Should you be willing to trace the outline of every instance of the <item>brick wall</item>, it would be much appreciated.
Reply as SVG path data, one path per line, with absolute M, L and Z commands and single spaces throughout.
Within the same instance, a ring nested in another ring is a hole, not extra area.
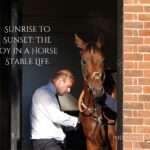
M 123 13 L 124 11 L 123 18 L 123 109 L 123 123 L 124 121 L 123 130 L 123 140 L 124 140 L 123 144 L 124 150 L 150 150 L 150 0 L 123 0 Z

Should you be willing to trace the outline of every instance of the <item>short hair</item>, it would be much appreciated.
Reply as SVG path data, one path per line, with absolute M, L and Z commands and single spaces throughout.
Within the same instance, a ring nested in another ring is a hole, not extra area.
M 52 81 L 56 80 L 61 77 L 65 79 L 68 78 L 73 81 L 72 82 L 74 85 L 75 79 L 75 78 L 73 74 L 70 70 L 66 69 L 62 69 L 53 74 L 52 79 Z

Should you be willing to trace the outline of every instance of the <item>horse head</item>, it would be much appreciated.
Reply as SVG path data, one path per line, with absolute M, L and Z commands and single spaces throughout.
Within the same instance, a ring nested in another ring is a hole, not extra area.
M 81 67 L 84 80 L 85 84 L 87 84 L 88 87 L 94 97 L 99 97 L 103 95 L 104 94 L 104 90 L 103 83 L 105 78 L 104 69 L 104 57 L 102 51 L 101 52 L 102 43 L 99 37 L 96 42 L 87 42 L 83 40 L 76 34 L 75 35 L 75 43 L 78 48 L 80 48 L 81 63 Z

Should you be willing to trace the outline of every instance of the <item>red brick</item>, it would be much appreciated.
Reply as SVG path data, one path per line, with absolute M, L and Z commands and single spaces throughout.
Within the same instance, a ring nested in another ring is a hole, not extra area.
M 137 101 L 138 100 L 137 95 L 124 95 L 123 98 L 125 101 Z
M 144 70 L 144 77 L 150 77 L 150 70 Z
M 143 127 L 136 127 L 136 132 L 139 133 L 144 133 L 142 134 L 146 133 L 150 133 L 150 127 L 145 126 Z
M 133 134 L 130 133 L 125 135 L 124 134 L 124 138 L 128 141 L 133 141 L 131 142 L 136 141 L 142 141 L 143 140 L 143 136 L 138 134 L 132 133 Z
M 143 121 L 145 118 L 149 118 L 150 120 L 150 110 L 146 110 L 148 111 L 142 111 L 140 112 L 140 116 L 143 117 Z M 150 124 L 149 123 L 149 125 L 150 125 Z
M 132 111 L 128 110 L 124 110 L 123 114 L 124 112 L 124 117 L 132 117 Z
M 139 62 L 139 68 L 142 69 L 150 69 L 150 62 Z
M 145 37 L 147 38 L 144 38 L 144 44 L 150 44 L 150 38 L 149 37 Z M 149 58 L 149 60 L 150 60 L 150 59 Z
M 143 108 L 143 104 L 141 103 L 135 102 L 137 103 L 133 102 L 127 102 L 129 103 L 124 103 L 124 107 L 125 109 L 134 110 L 142 110 Z
M 150 95 L 150 86 L 144 86 L 143 89 L 144 93 L 149 93 Z
M 138 50 L 139 48 L 139 52 L 143 52 L 141 53 L 146 52 L 150 52 L 150 46 L 144 46 L 146 45 L 142 46 L 139 46 Z
M 144 54 L 144 60 L 146 61 L 150 61 L 150 54 Z
M 141 142 L 134 142 L 133 146 L 133 150 L 138 149 L 139 150 L 143 150 L 143 149 L 147 150 L 150 149 L 150 143 L 143 142 L 139 141 Z
M 150 6 L 144 6 L 144 12 L 150 12 Z
M 139 14 L 139 20 L 144 21 L 150 21 L 150 15 L 145 13 L 146 14 Z
M 137 118 L 132 119 L 134 118 L 125 118 L 124 121 L 125 125 L 127 123 L 129 125 L 142 125 L 143 123 L 143 119 L 142 118 L 138 119 L 140 118 L 135 119 Z
M 143 38 L 139 37 L 125 37 L 124 40 L 124 44 L 142 44 L 143 42 Z
M 148 110 L 144 111 L 134 111 L 133 113 L 133 117 L 136 118 L 141 118 L 145 119 L 146 118 L 150 118 L 150 111 Z
M 124 57 L 125 60 L 129 60 L 138 61 L 143 60 L 143 54 L 125 54 Z
M 144 29 L 148 28 L 149 30 L 150 26 L 150 22 L 144 22 Z
M 131 150 L 132 148 L 132 142 L 126 142 L 125 140 L 124 145 L 125 146 L 123 147 L 128 148 Z
M 136 4 L 138 1 L 139 0 L 124 0 L 124 4 Z
M 123 150 L 131 150 L 131 148 L 126 148 L 123 144 Z
M 124 45 L 123 51 L 126 52 L 137 52 L 138 50 L 138 46 L 136 45 L 131 45 L 125 44 L 127 45 Z
M 143 12 L 143 6 L 140 5 L 140 6 L 135 5 L 131 6 L 132 5 L 127 5 L 124 7 L 124 11 L 127 12 Z
M 142 4 L 150 4 L 150 0 L 140 0 L 138 1 Z
M 141 147 L 140 142 L 142 141 L 134 141 L 133 143 L 132 150 L 135 150 L 133 149 L 138 150 L 136 149 L 141 150 Z M 141 136 L 142 136 L 142 135 L 141 134 Z
M 139 78 L 138 81 L 139 79 L 139 84 L 144 85 L 150 85 L 150 78 Z
M 143 71 L 139 70 L 125 70 L 124 73 L 125 76 L 128 77 L 142 77 L 143 75 Z
M 139 32 L 139 36 L 150 36 L 150 30 L 140 30 Z
M 145 125 L 150 125 L 150 118 L 145 118 L 144 116 L 143 123 Z
M 145 100 L 144 106 L 144 110 L 150 110 L 150 101 L 148 99 L 147 104 Z
M 142 101 L 147 101 L 148 102 L 149 101 L 150 103 L 150 95 L 139 95 L 139 99 L 140 103 Z M 150 106 L 150 105 L 149 104 L 149 106 Z
M 125 21 L 130 20 L 136 20 L 138 18 L 137 14 L 129 13 L 125 13 L 124 16 L 124 20 L 127 20 Z
M 133 79 L 131 78 L 124 78 L 124 85 L 132 85 L 133 83 Z
M 131 93 L 141 93 L 142 92 L 142 88 L 139 86 L 125 86 L 124 91 L 124 92 Z
M 136 69 L 138 65 L 137 62 L 131 62 L 133 61 L 129 62 L 124 62 L 124 69 Z
M 148 133 L 144 135 L 144 141 L 145 141 L 149 140 L 150 142 L 150 133 L 149 135 Z
M 138 31 L 136 30 L 131 29 L 127 29 L 123 31 L 125 32 L 123 34 L 126 36 L 138 36 Z
M 129 78 L 124 78 L 124 85 L 138 85 L 138 79 L 136 78 L 131 78 L 127 77 Z
M 142 149 L 150 149 L 150 143 L 142 142 L 138 143 L 140 144 Z

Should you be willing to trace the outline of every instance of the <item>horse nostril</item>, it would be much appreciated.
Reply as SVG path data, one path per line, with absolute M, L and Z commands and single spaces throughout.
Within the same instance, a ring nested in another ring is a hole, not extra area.
M 103 93 L 105 92 L 104 87 L 102 87 L 100 93 L 101 91 L 101 95 L 105 94 Z
M 104 95 L 105 91 L 103 87 L 98 87 L 100 88 L 91 88 L 91 92 L 92 92 L 94 97 L 102 97 L 100 96 Z

